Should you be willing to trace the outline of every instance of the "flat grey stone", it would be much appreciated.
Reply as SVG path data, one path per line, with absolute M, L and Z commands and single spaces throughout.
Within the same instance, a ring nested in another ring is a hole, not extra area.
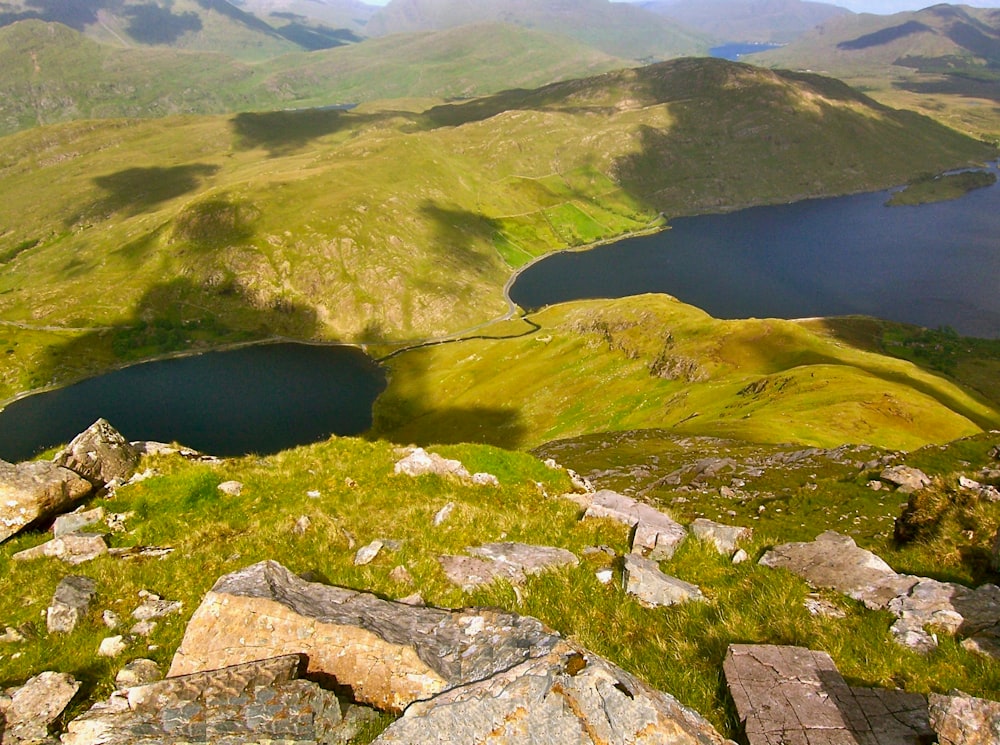
M 105 516 L 105 512 L 103 507 L 98 507 L 93 509 L 85 511 L 78 511 L 58 516 L 53 523 L 53 533 L 54 537 L 60 537 L 64 535 L 80 531 L 86 528 L 102 522 Z
M 46 622 L 49 633 L 69 633 L 73 631 L 80 620 L 87 612 L 96 594 L 96 582 L 89 577 L 71 575 L 63 578 L 58 584 L 46 613 Z
M 691 523 L 690 530 L 692 535 L 714 546 L 719 553 L 731 556 L 736 551 L 738 542 L 752 539 L 753 532 L 751 528 L 727 525 L 702 518 L 698 518 Z
M 77 565 L 94 559 L 109 552 L 104 534 L 80 533 L 70 533 L 37 546 L 13 554 L 12 559 L 19 561 L 25 561 L 48 557 L 57 558 L 71 565 Z
M 584 518 L 603 518 L 612 519 L 630 526 L 634 529 L 631 541 L 631 551 L 658 561 L 671 558 L 677 549 L 687 536 L 685 528 L 670 517 L 649 505 L 609 490 L 602 490 L 592 494 Z
M 696 586 L 665 574 L 660 570 L 657 562 L 634 553 L 625 556 L 624 575 L 627 593 L 634 596 L 645 605 L 652 607 L 670 606 L 690 601 L 704 601 L 705 597 L 700 589 Z

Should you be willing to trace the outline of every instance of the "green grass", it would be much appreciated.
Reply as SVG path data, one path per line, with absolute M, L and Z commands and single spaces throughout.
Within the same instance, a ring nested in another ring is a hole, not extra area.
M 912 183 L 902 190 L 894 194 L 887 203 L 889 206 L 914 205 L 958 199 L 973 190 L 988 187 L 996 183 L 997 178 L 994 173 L 985 171 L 972 171 L 938 176 L 927 176 Z
M 976 695 L 994 697 L 1000 688 L 1000 663 L 978 659 L 947 639 L 927 658 L 898 649 L 889 638 L 890 617 L 832 593 L 825 596 L 848 614 L 841 621 L 811 617 L 801 605 L 808 587 L 792 575 L 757 566 L 753 561 L 736 566 L 691 538 L 663 569 L 703 587 L 709 601 L 676 608 L 646 609 L 621 592 L 619 565 L 604 554 L 582 557 L 580 566 L 532 578 L 517 592 L 504 583 L 466 594 L 448 583 L 435 557 L 486 541 L 509 540 L 561 546 L 581 556 L 587 546 L 608 545 L 620 555 L 628 549 L 626 527 L 610 521 L 579 521 L 579 506 L 558 496 L 570 486 L 564 472 L 547 469 L 536 457 L 485 446 L 463 445 L 436 448 L 443 456 L 460 458 L 470 470 L 494 472 L 502 488 L 476 487 L 443 477 L 399 478 L 391 473 L 398 454 L 390 443 L 338 438 L 263 458 L 251 456 L 214 465 L 190 463 L 170 455 L 145 460 L 158 474 L 100 501 L 107 511 L 127 513 L 126 532 L 112 535 L 112 545 L 168 545 L 176 550 L 163 559 L 125 561 L 103 557 L 74 570 L 98 581 L 98 601 L 79 627 L 67 637 L 49 636 L 40 617 L 66 567 L 51 559 L 15 564 L 10 554 L 43 541 L 46 535 L 31 531 L 0 546 L 0 624 L 14 626 L 33 623 L 39 637 L 0 650 L 0 686 L 13 685 L 46 668 L 70 672 L 85 684 L 72 713 L 109 694 L 114 673 L 131 658 L 146 656 L 166 666 L 180 642 L 187 620 L 218 576 L 264 559 L 275 559 L 296 572 L 314 571 L 336 584 L 398 598 L 418 590 L 429 603 L 448 608 L 484 603 L 535 616 L 554 629 L 601 654 L 702 712 L 730 737 L 738 729 L 721 682 L 721 663 L 728 643 L 798 644 L 829 651 L 851 683 L 943 692 L 956 687 Z M 855 504 L 839 497 L 845 478 L 835 467 L 815 472 L 816 499 L 826 510 L 755 523 L 745 515 L 728 520 L 754 525 L 758 533 L 747 549 L 756 559 L 767 546 L 803 535 L 799 520 L 812 522 L 812 531 L 853 522 Z M 122 657 L 112 660 L 94 657 L 100 639 L 109 634 L 100 621 L 101 610 L 111 609 L 126 619 L 145 589 L 184 603 L 182 613 L 162 620 L 147 642 L 133 642 Z M 919 543 L 893 553 L 887 546 L 899 500 L 873 499 L 869 490 L 867 513 L 889 517 L 866 526 L 855 538 L 908 569 L 938 561 L 940 542 Z M 384 551 L 369 566 L 353 566 L 354 550 L 377 537 L 402 540 L 399 551 Z M 986 440 L 977 440 L 943 456 L 941 468 L 958 468 L 955 457 L 985 457 Z M 215 486 L 231 478 L 245 484 L 241 496 L 224 496 Z M 396 565 L 406 565 L 415 584 L 398 584 L 388 577 Z M 433 516 L 448 501 L 457 505 L 449 520 L 434 528 Z M 616 571 L 616 584 L 600 585 L 594 572 L 610 565 Z M 731 442 L 733 457 L 742 458 L 760 447 Z M 662 441 L 649 440 L 637 447 L 668 457 Z M 962 573 L 962 554 L 950 552 L 945 568 Z M 291 528 L 302 514 L 311 519 L 304 535 L 294 535 Z M 701 458 L 701 449 L 674 447 L 676 457 Z M 691 519 L 688 504 L 669 508 L 685 523 Z M 789 466 L 790 484 L 803 474 Z M 767 478 L 783 478 L 776 468 Z

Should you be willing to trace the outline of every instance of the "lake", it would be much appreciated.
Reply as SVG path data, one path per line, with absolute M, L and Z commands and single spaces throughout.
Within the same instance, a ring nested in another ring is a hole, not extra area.
M 730 42 L 723 45 L 710 48 L 709 52 L 710 56 L 731 61 L 739 61 L 744 56 L 782 47 L 783 44 L 770 43 L 764 42 Z
M 0 458 L 10 461 L 26 460 L 42 449 L 66 442 L 103 416 L 129 440 L 177 441 L 186 446 L 218 456 L 231 456 L 252 453 L 266 454 L 337 435 L 356 435 L 371 427 L 372 405 L 387 383 L 383 370 L 357 348 L 286 343 L 251 346 L 239 349 L 143 363 L 59 389 L 30 396 L 11 403 L 0 414 Z
M 583 298 L 614 298 L 650 292 L 670 294 L 719 318 L 775 317 L 788 318 L 861 314 L 933 328 L 949 326 L 965 335 L 992 338 L 1000 337 L 1000 184 L 970 192 L 958 200 L 915 206 L 885 207 L 890 191 L 747 209 L 732 213 L 674 219 L 669 229 L 649 236 L 631 238 L 585 251 L 562 252 L 547 257 L 522 270 L 509 291 L 512 301 L 527 309 Z

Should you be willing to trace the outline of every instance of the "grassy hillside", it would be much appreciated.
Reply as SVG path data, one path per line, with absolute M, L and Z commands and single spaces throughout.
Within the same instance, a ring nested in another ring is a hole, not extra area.
M 888 448 L 910 449 L 1000 427 L 1000 400 L 967 391 L 941 373 L 863 349 L 838 330 L 845 321 L 826 321 L 823 327 L 798 321 L 766 320 L 721 321 L 667 296 L 640 296 L 614 301 L 584 301 L 558 305 L 527 317 L 534 330 L 523 323 L 485 331 L 484 338 L 408 351 L 389 360 L 389 387 L 376 403 L 373 435 L 420 443 L 476 441 L 517 448 L 537 446 L 544 441 L 597 431 L 663 427 L 678 435 L 706 435 L 769 443 L 795 442 L 832 448 L 843 443 L 869 443 Z M 1000 352 L 1000 343 L 993 342 L 993 354 Z
M 175 455 L 147 458 L 140 468 L 153 470 L 153 477 L 87 504 L 125 515 L 125 531 L 111 535 L 112 546 L 169 546 L 175 550 L 160 560 L 124 560 L 105 556 L 72 569 L 97 581 L 97 600 L 71 635 L 47 635 L 41 617 L 67 567 L 54 559 L 14 562 L 12 553 L 45 541 L 45 531 L 27 532 L 0 547 L 0 617 L 4 625 L 37 633 L 0 651 L 0 685 L 8 687 L 42 670 L 68 671 L 84 683 L 72 714 L 109 695 L 115 673 L 130 659 L 149 656 L 166 667 L 203 595 L 220 575 L 269 558 L 328 582 L 399 598 L 418 591 L 428 603 L 448 607 L 488 605 L 531 615 L 701 711 L 728 736 L 737 736 L 738 726 L 719 676 L 727 645 L 736 642 L 795 644 L 827 650 L 851 684 L 946 692 L 952 688 L 995 699 L 1000 686 L 1000 662 L 975 656 L 943 634 L 939 648 L 925 657 L 900 648 L 890 639 L 890 614 L 872 611 L 834 592 L 821 595 L 846 614 L 840 619 L 811 615 L 803 605 L 810 589 L 793 575 L 758 566 L 755 561 L 769 545 L 803 536 L 802 519 L 781 508 L 809 503 L 810 538 L 828 528 L 851 533 L 862 546 L 879 551 L 901 572 L 935 567 L 934 576 L 965 581 L 996 581 L 996 575 L 978 573 L 974 560 L 1000 522 L 1000 505 L 986 504 L 974 514 L 975 528 L 964 535 L 958 528 L 904 548 L 891 545 L 892 522 L 905 498 L 866 487 L 870 472 L 849 465 L 852 460 L 877 459 L 884 454 L 875 449 L 846 453 L 846 466 L 822 455 L 768 468 L 765 476 L 747 479 L 745 491 L 771 491 L 773 496 L 723 502 L 734 511 L 725 521 L 758 528 L 746 548 L 754 560 L 737 565 L 696 540 L 690 538 L 663 570 L 702 587 L 708 601 L 658 609 L 645 608 L 621 591 L 621 561 L 588 547 L 607 546 L 619 555 L 628 551 L 629 529 L 612 521 L 579 521 L 579 505 L 559 496 L 570 488 L 565 472 L 548 469 L 537 458 L 483 446 L 461 445 L 437 449 L 443 456 L 461 459 L 470 470 L 496 474 L 501 488 L 475 486 L 440 477 L 405 478 L 391 475 L 398 454 L 391 443 L 335 439 L 264 458 L 251 457 L 210 464 L 188 462 Z M 580 566 L 534 577 L 517 590 L 504 583 L 466 594 L 448 582 L 435 557 L 485 542 L 505 540 L 561 546 L 581 557 Z M 141 589 L 184 604 L 181 613 L 160 619 L 149 638 L 131 640 L 124 654 L 114 659 L 95 656 L 101 638 L 127 629 Z M 908 459 L 945 483 L 985 466 L 992 440 L 981 438 L 911 455 Z M 657 444 L 664 468 L 722 450 L 743 464 L 787 454 L 791 449 L 691 440 L 686 445 L 664 439 Z M 353 566 L 354 551 L 375 539 L 399 540 L 399 550 L 384 549 L 370 565 Z M 664 489 L 655 495 L 662 510 L 677 496 L 708 502 L 707 492 L 718 494 L 714 478 L 702 494 Z M 100 620 L 103 610 L 113 610 L 123 621 L 123 630 L 111 633 Z M 573 465 L 588 463 L 586 447 L 560 450 Z M 232 478 L 244 484 L 240 496 L 225 496 L 216 486 Z M 649 463 L 621 442 L 619 464 Z M 434 527 L 434 515 L 449 501 L 456 506 L 447 521 Z M 591 447 L 590 463 L 609 453 L 607 438 Z M 391 571 L 405 565 L 413 583 L 392 580 Z M 611 568 L 615 581 L 602 586 L 594 572 Z M 292 529 L 305 515 L 309 526 L 298 535 Z M 691 518 L 679 504 L 674 514 L 686 524 Z
M 400 36 L 316 52 L 285 55 L 268 63 L 251 65 L 221 54 L 193 52 L 161 47 L 139 49 L 99 43 L 64 25 L 28 19 L 0 29 L 0 135 L 39 125 L 86 118 L 157 117 L 181 113 L 222 113 L 279 108 L 300 108 L 404 97 L 446 97 L 482 95 L 517 86 L 532 87 L 555 81 L 625 67 L 625 62 L 570 40 L 510 26 L 490 25 L 454 31 Z
M 808 69 L 837 76 L 887 104 L 920 111 L 974 135 L 1000 140 L 1000 120 L 996 109 L 1000 96 L 1000 77 L 996 71 L 1000 60 L 1000 10 L 936 4 L 921 11 L 882 16 L 863 14 L 834 19 L 783 48 L 750 56 L 755 63 L 784 68 Z
M 233 5 L 272 22 L 279 20 L 318 23 L 362 34 L 369 19 L 380 7 L 357 0 L 230 0 Z
M 613 3 L 608 0 L 579 0 L 569 4 L 555 0 L 504 0 L 500 2 L 472 3 L 461 0 L 393 0 L 371 18 L 366 28 L 368 35 L 377 36 L 417 31 L 437 30 L 487 22 L 503 22 L 567 36 L 611 55 L 632 60 L 659 60 L 685 55 L 705 53 L 710 45 L 708 37 L 684 28 L 662 17 L 628 3 Z
M 501 289 L 514 268 L 546 252 L 648 228 L 662 212 L 672 215 L 884 187 L 994 154 L 993 150 L 916 116 L 879 107 L 836 81 L 803 75 L 781 74 L 716 60 L 684 60 L 526 91 L 517 91 L 413 113 L 413 104 L 360 107 L 352 112 L 307 111 L 75 123 L 33 130 L 4 138 L 0 158 L 0 195 L 6 207 L 0 227 L 0 338 L 5 351 L 0 398 L 177 348 L 273 335 L 372 343 L 437 337 L 480 325 L 508 311 Z M 143 332 L 153 320 L 177 330 L 158 341 Z

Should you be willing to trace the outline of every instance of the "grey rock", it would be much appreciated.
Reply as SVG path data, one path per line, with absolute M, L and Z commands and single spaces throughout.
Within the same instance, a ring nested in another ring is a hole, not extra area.
M 489 560 L 467 556 L 446 555 L 436 558 L 449 581 L 467 591 L 502 580 L 516 584 L 524 581 L 524 575 L 517 568 L 507 564 L 503 564 Z
M 688 534 L 684 527 L 665 514 L 646 504 L 609 490 L 601 490 L 594 494 L 585 513 L 584 518 L 607 518 L 619 521 L 634 528 L 631 544 L 631 552 L 640 553 L 655 560 L 670 559 Z
M 895 485 L 901 490 L 905 492 L 910 492 L 919 490 L 929 485 L 931 481 L 930 477 L 919 469 L 903 465 L 899 465 L 883 469 L 879 476 L 882 480 Z
M 356 553 L 353 561 L 354 565 L 359 566 L 370 564 L 375 559 L 382 549 L 385 544 L 380 540 L 375 540 L 359 549 Z
M 459 460 L 447 459 L 433 453 L 429 453 L 422 448 L 416 448 L 409 451 L 405 456 L 394 464 L 394 473 L 415 477 L 432 474 L 442 476 L 454 476 L 464 479 L 472 478 L 469 472 Z
M 119 690 L 147 684 L 163 679 L 163 675 L 159 665 L 153 660 L 142 658 L 138 658 L 126 664 L 116 675 L 115 683 Z
M 329 676 L 352 690 L 357 701 L 398 713 L 415 700 L 428 698 L 446 689 L 486 678 L 531 658 L 547 654 L 560 639 L 535 619 L 489 609 L 450 611 L 434 608 L 415 608 L 348 589 L 306 582 L 275 562 L 262 562 L 220 578 L 191 618 L 168 675 L 176 676 L 293 652 L 307 655 L 309 676 Z
M 120 620 L 119 616 L 114 611 L 108 610 L 104 610 L 102 613 L 102 623 L 108 628 L 113 630 L 118 627 Z
M 165 600 L 159 596 L 147 591 L 140 591 L 141 603 L 131 614 L 133 618 L 139 621 L 144 621 L 161 618 L 173 614 L 181 612 L 183 605 L 181 601 L 173 601 Z
M 58 516 L 54 521 L 52 530 L 55 537 L 60 537 L 67 534 L 78 532 L 86 528 L 102 522 L 105 518 L 105 512 L 103 507 L 98 507 L 93 509 L 85 511 L 78 511 Z
M 406 567 L 402 565 L 398 565 L 389 572 L 389 578 L 395 583 L 410 585 L 414 583 L 414 579 Z
M 668 606 L 691 601 L 705 601 L 703 593 L 697 586 L 667 575 L 660 571 L 658 563 L 637 554 L 632 553 L 625 556 L 624 563 L 624 576 L 626 593 L 634 596 L 645 605 L 652 607 Z
M 36 522 L 50 518 L 69 509 L 78 501 L 89 494 L 93 488 L 91 483 L 74 472 L 50 462 L 42 461 L 22 463 L 16 465 L 0 460 L 0 543 Z
M 817 595 L 810 595 L 804 600 L 804 605 L 806 609 L 811 615 L 832 618 L 845 618 L 847 613 L 833 603 Z
M 109 552 L 104 534 L 82 533 L 70 533 L 37 546 L 13 554 L 12 559 L 19 561 L 25 561 L 48 557 L 57 558 L 71 565 L 77 565 L 94 559 Z
M 128 646 L 124 636 L 120 635 L 108 637 L 102 639 L 96 655 L 103 657 L 115 657 L 123 653 Z
M 31 678 L 11 695 L 11 699 L 3 718 L 0 718 L 0 731 L 4 744 L 29 743 L 40 741 L 49 742 L 49 727 L 63 712 L 78 691 L 80 684 L 69 674 L 46 671 Z M 5 725 L 1 719 L 6 719 Z
M 151 635 L 157 626 L 157 621 L 145 620 L 134 624 L 129 630 L 129 636 L 134 637 L 147 637 Z
M 740 564 L 750 559 L 749 554 L 743 549 L 741 548 L 736 550 L 733 554 L 730 561 L 734 564 Z
M 937 734 L 940 745 L 995 745 L 1000 742 L 1000 702 L 976 698 L 970 696 L 959 691 L 954 691 L 946 696 L 932 693 L 929 697 L 929 712 L 931 725 Z
M 217 489 L 228 496 L 240 496 L 244 487 L 243 483 L 235 480 L 227 480 L 218 485 Z
M 98 420 L 86 430 L 73 439 L 65 449 L 55 456 L 54 462 L 75 472 L 97 486 L 103 486 L 114 480 L 125 482 L 133 475 L 140 461 L 140 453 L 104 418 Z
M 472 475 L 471 480 L 473 484 L 481 486 L 491 486 L 497 488 L 501 486 L 497 477 L 493 474 L 482 472 L 478 472 L 473 474 Z
M 335 736 L 342 720 L 341 706 L 335 695 L 320 688 L 316 683 L 299 679 L 302 660 L 298 654 L 163 680 L 129 688 L 96 705 L 69 724 L 62 745 L 179 745 L 183 743 L 211 743 L 215 745 L 246 745 L 270 743 L 301 745 L 342 741 Z
M 433 524 L 435 527 L 439 526 L 448 520 L 455 508 L 455 502 L 448 502 L 436 513 L 433 519 Z
M 484 745 L 495 743 L 517 743 L 527 745 L 591 745 L 595 743 L 661 743 L 665 745 L 725 745 L 729 743 L 697 713 L 679 704 L 673 697 L 653 689 L 602 658 L 563 642 L 544 657 L 528 660 L 489 679 L 452 689 L 430 700 L 413 704 L 373 742 L 380 745 L 436 745 L 443 742 L 458 745 Z
M 308 531 L 311 525 L 311 521 L 309 517 L 305 515 L 301 515 L 296 521 L 292 528 L 293 535 L 302 536 Z
M 751 528 L 732 526 L 716 522 L 702 518 L 698 518 L 691 523 L 690 530 L 692 535 L 715 546 L 716 550 L 721 554 L 730 555 L 736 550 L 738 542 L 751 539 L 753 532 Z
M 57 586 L 51 602 L 46 613 L 46 622 L 49 633 L 69 633 L 73 631 L 80 620 L 87 613 L 96 594 L 96 582 L 89 577 L 71 575 L 63 578 Z
M 474 556 L 513 567 L 526 576 L 565 566 L 576 566 L 580 562 L 572 552 L 562 548 L 511 542 L 486 543 L 465 550 Z
M 925 698 L 897 690 L 856 688 L 849 687 L 827 654 L 798 647 L 753 645 L 730 645 L 723 666 L 725 678 L 750 745 L 787 745 L 794 743 L 813 745 L 920 745 L 932 739 Z

